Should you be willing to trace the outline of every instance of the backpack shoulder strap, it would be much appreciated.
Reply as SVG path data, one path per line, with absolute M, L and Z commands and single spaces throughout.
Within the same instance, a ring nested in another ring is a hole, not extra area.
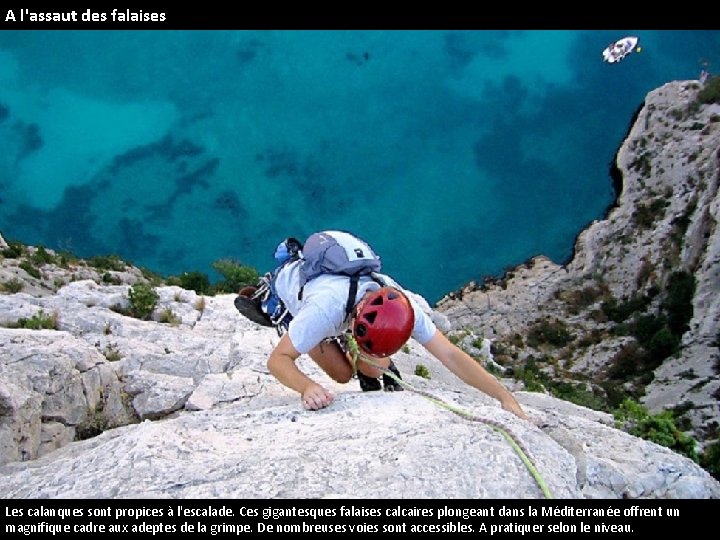
M 382 275 L 377 272 L 372 272 L 370 273 L 370 277 L 377 283 L 384 287 L 388 285 L 386 280 L 382 277 Z
M 358 289 L 359 275 L 350 276 L 350 281 L 348 297 L 345 310 L 345 320 L 347 320 L 353 310 Z M 386 286 L 386 282 L 380 275 L 375 272 L 368 274 L 372 279 L 382 287 Z
M 355 303 L 355 299 L 357 294 L 359 277 L 358 275 L 354 275 L 350 277 L 350 282 L 348 296 L 345 309 L 345 320 L 347 320 L 354 307 Z

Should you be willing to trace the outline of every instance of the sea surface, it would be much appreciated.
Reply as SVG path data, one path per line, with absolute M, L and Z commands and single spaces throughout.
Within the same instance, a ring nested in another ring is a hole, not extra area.
M 470 281 L 497 275 L 539 253 L 561 264 L 571 256 L 576 237 L 591 221 L 602 218 L 615 197 L 609 168 L 633 117 L 648 92 L 672 80 L 697 80 L 702 69 L 720 72 L 720 31 L 622 30 L 141 30 L 0 30 L 0 230 L 6 239 L 71 252 L 79 256 L 114 255 L 166 276 L 197 270 L 216 280 L 212 262 L 228 258 L 268 272 L 276 244 L 288 235 L 303 238 L 320 229 L 346 229 L 366 239 L 382 257 L 385 271 L 432 303 Z M 630 34 L 640 37 L 640 49 L 614 65 L 602 61 L 602 51 L 609 43 Z

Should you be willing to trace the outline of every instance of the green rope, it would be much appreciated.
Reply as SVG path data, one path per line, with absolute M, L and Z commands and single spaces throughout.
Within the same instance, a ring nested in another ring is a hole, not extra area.
M 489 419 L 476 416 L 458 407 L 444 401 L 423 390 L 417 388 L 398 377 L 393 373 L 369 359 L 366 355 L 362 354 L 353 335 L 348 335 L 347 342 L 353 368 L 355 373 L 358 360 L 362 360 L 379 370 L 384 374 L 391 377 L 400 384 L 412 391 L 425 397 L 434 403 L 469 420 L 486 424 L 501 434 L 507 441 L 519 457 L 530 473 L 547 499 L 554 498 L 549 488 L 518 439 L 499 423 Z

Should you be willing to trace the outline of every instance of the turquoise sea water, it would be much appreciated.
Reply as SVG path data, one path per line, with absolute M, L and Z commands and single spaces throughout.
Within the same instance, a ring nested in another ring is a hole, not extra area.
M 563 263 L 571 254 L 576 235 L 593 220 L 601 218 L 615 197 L 608 167 L 646 93 L 671 80 L 697 79 L 702 68 L 720 72 L 720 31 L 573 30 L 392 31 L 268 30 L 77 31 L 0 31 L 0 231 L 8 238 L 86 256 L 112 254 L 166 275 L 197 269 L 213 277 L 212 261 L 229 257 L 264 271 L 272 269 L 274 245 L 288 235 L 303 237 L 322 228 L 348 229 L 364 237 L 383 256 L 385 270 L 432 302 L 469 281 L 500 273 L 538 253 Z M 602 63 L 601 52 L 608 43 L 626 35 L 639 35 L 642 50 L 613 65 Z

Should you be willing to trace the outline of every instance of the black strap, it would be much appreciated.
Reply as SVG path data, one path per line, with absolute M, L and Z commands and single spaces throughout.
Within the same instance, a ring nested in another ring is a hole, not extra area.
M 355 304 L 355 299 L 357 294 L 360 275 L 349 276 L 350 281 L 347 301 L 345 311 L 345 321 L 352 312 Z M 384 281 L 374 273 L 370 273 L 370 277 L 382 286 L 386 285 Z M 301 301 L 303 295 L 304 285 L 299 289 L 298 296 L 298 300 Z
M 358 275 L 350 276 L 350 281 L 348 297 L 346 305 L 345 314 L 346 321 L 354 307 L 355 303 L 355 299 L 357 294 L 359 277 Z
M 353 310 L 358 289 L 359 275 L 355 275 L 350 277 L 350 281 L 349 292 L 348 298 L 346 306 L 346 314 L 345 318 L 346 320 Z M 382 287 L 387 285 L 384 279 L 383 279 L 378 275 L 374 272 L 368 274 L 372 279 Z

